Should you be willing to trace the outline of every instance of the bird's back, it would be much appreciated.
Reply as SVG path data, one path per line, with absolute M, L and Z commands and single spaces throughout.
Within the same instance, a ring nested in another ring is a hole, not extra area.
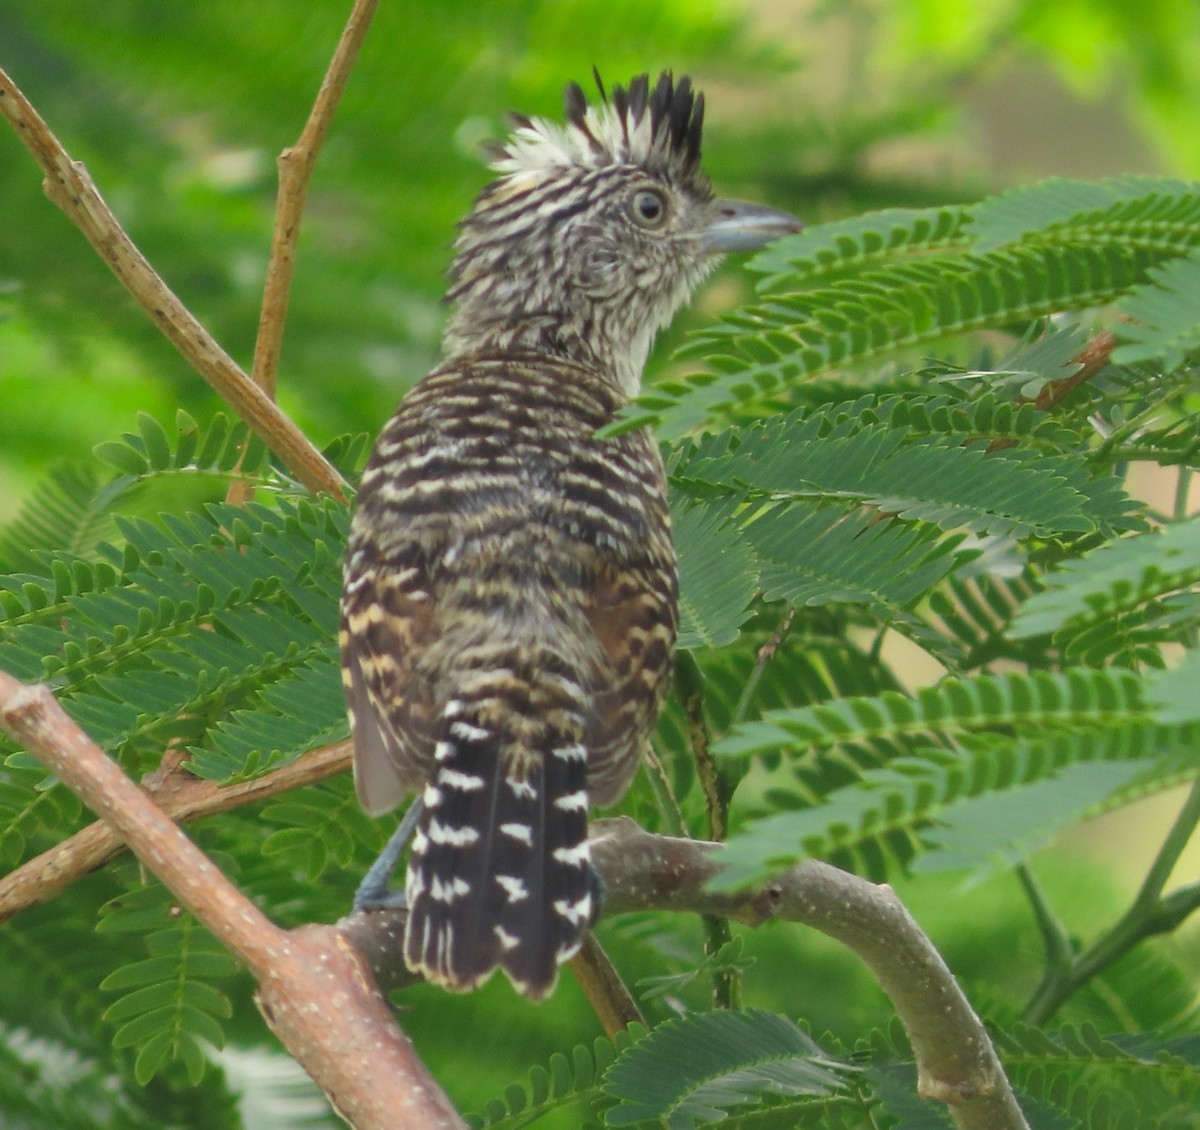
M 596 910 L 586 839 L 587 805 L 614 801 L 628 783 L 662 700 L 676 628 L 676 578 L 662 465 L 652 438 L 641 430 L 601 441 L 594 433 L 613 418 L 622 398 L 602 374 L 560 359 L 531 353 L 455 360 L 438 368 L 414 388 L 381 436 L 362 482 L 349 550 L 342 640 L 356 743 L 356 781 L 367 810 L 387 810 L 406 792 L 423 788 L 426 810 L 414 842 L 407 887 L 411 913 L 405 952 L 410 965 L 450 987 L 471 988 L 499 963 L 528 995 L 542 996 L 553 984 L 558 962 L 575 951 Z

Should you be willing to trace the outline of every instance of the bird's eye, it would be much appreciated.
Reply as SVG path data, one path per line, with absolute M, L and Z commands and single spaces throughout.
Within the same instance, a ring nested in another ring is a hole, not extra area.
M 643 188 L 632 195 L 630 209 L 632 217 L 640 226 L 652 229 L 661 227 L 667 217 L 667 205 L 664 196 L 658 191 Z

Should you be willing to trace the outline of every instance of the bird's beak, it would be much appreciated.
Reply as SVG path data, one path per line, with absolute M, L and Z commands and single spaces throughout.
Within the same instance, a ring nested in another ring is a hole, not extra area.
M 804 226 L 801 221 L 789 213 L 754 203 L 731 200 L 716 200 L 714 204 L 715 216 L 705 229 L 701 237 L 702 248 L 706 255 L 758 250 L 778 237 L 799 232 Z

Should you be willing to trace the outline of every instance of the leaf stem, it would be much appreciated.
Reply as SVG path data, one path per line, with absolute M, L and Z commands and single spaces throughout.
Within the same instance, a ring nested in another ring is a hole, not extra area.
M 710 839 L 719 843 L 727 838 L 729 803 L 735 787 L 721 772 L 711 754 L 711 737 L 705 713 L 705 676 L 691 653 L 683 652 L 677 660 L 677 680 L 681 701 L 688 724 L 688 736 L 707 810 Z M 714 968 L 711 978 L 714 1007 L 730 1009 L 739 1007 L 742 999 L 740 975 L 735 969 Z M 712 958 L 732 940 L 732 930 L 727 919 L 718 915 L 704 914 L 701 919 L 704 938 L 704 953 Z
M 796 607 L 789 603 L 784 615 L 771 635 L 759 650 L 753 667 L 741 691 L 730 720 L 730 729 L 739 724 L 746 719 L 768 664 L 774 657 L 790 631 L 796 616 Z
M 1067 929 L 1051 908 L 1042 888 L 1028 864 L 1023 863 L 1016 868 L 1017 877 L 1030 903 L 1043 945 L 1046 958 L 1047 971 L 1067 968 L 1074 956 L 1074 947 Z
M 1135 898 L 1120 919 L 1093 944 L 1064 963 L 1060 954 L 1047 944 L 1047 970 L 1025 1009 L 1022 1019 L 1033 1025 L 1044 1025 L 1074 993 L 1117 961 L 1146 938 L 1173 930 L 1200 907 L 1200 882 L 1184 886 L 1164 897 L 1162 891 L 1200 819 L 1200 785 L 1200 780 L 1194 784 L 1155 858 Z M 1043 926 L 1037 903 L 1031 895 L 1039 927 Z M 1047 943 L 1047 934 L 1043 928 L 1043 942 Z
M 1179 468 L 1176 484 L 1174 503 L 1174 519 L 1179 522 L 1188 516 L 1188 500 L 1193 473 L 1191 467 L 1186 465 Z
M 1177 817 L 1162 844 L 1132 905 L 1131 910 L 1150 911 L 1162 901 L 1161 896 L 1167 882 L 1200 819 L 1200 781 L 1197 781 L 1192 787 Z

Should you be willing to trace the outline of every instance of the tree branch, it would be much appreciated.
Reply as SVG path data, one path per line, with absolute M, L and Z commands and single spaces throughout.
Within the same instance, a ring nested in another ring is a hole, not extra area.
M 48 197 L 75 223 L 99 255 L 173 345 L 308 489 L 343 497 L 343 480 L 300 429 L 243 371 L 173 293 L 126 234 L 105 202 L 82 164 L 72 159 L 11 78 L 0 68 L 0 110 L 45 173 L 44 188 Z
M 0 726 L 36 755 L 120 835 L 139 859 L 164 882 L 185 907 L 246 966 L 258 983 L 257 1001 L 267 1023 L 348 1122 L 359 1130 L 413 1130 L 464 1125 L 396 1025 L 387 1001 L 371 983 L 360 957 L 334 927 L 310 926 L 287 932 L 276 927 L 215 868 L 141 789 L 79 729 L 44 686 L 26 686 L 0 672 Z
M 292 763 L 261 777 L 225 785 L 199 779 L 184 771 L 148 774 L 140 786 L 175 824 L 183 824 L 309 785 L 349 769 L 352 743 L 348 740 L 307 752 Z M 26 909 L 50 901 L 77 880 L 94 871 L 124 849 L 125 841 L 102 819 L 91 824 L 0 878 L 0 923 Z
M 936 950 L 889 887 L 877 885 L 814 860 L 788 870 L 761 885 L 734 893 L 706 889 L 708 881 L 720 870 L 721 844 L 649 834 L 627 817 L 594 822 L 591 832 L 592 859 L 605 884 L 605 913 L 663 910 L 729 917 L 755 927 L 773 919 L 803 923 L 845 944 L 866 963 L 896 1008 L 917 1057 L 919 1094 L 945 1103 L 958 1130 L 1029 1130 L 985 1029 Z M 413 981 L 399 956 L 405 911 L 389 909 L 356 912 L 337 924 L 364 957 L 380 984 L 390 989 Z
M 274 229 L 252 369 L 252 380 L 273 398 L 295 262 L 295 252 L 309 185 L 321 147 L 373 17 L 379 0 L 356 0 L 321 86 L 309 117 L 295 145 L 284 149 L 277 160 L 279 183 Z
M 46 687 L 27 687 L 0 671 L 0 725 L 38 757 L 96 812 L 175 895 L 256 976 L 260 1008 L 275 1033 L 358 1130 L 462 1125 L 392 1019 L 386 1002 L 370 985 L 366 968 L 385 991 L 414 980 L 402 961 L 403 910 L 354 912 L 335 927 L 311 926 L 288 932 L 273 925 L 221 875 L 144 790 L 131 781 L 69 718 Z M 917 1060 L 919 1094 L 946 1103 L 959 1130 L 1028 1130 L 984 1028 L 934 947 L 890 889 L 811 860 L 756 886 L 737 892 L 709 891 L 707 883 L 720 869 L 721 844 L 652 835 L 626 817 L 594 823 L 591 840 L 593 860 L 605 884 L 607 913 L 652 909 L 722 916 L 756 926 L 775 918 L 806 924 L 843 943 L 862 958 L 891 999 L 905 1027 Z M 345 764 L 345 745 L 322 750 L 321 771 Z M 370 1073 L 363 1072 L 363 1051 L 371 1050 Z

